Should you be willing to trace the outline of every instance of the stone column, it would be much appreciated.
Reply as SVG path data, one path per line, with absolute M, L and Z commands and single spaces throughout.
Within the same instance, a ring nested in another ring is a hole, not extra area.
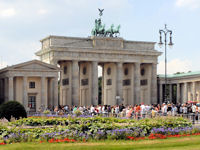
M 14 91 L 13 82 L 13 77 L 9 77 L 8 80 L 8 86 L 9 84 L 8 92 L 8 94 L 9 92 L 8 97 L 9 102 L 10 100 L 14 100 L 13 91 Z
M 123 97 L 123 88 L 122 90 L 123 86 L 122 88 L 123 73 L 123 64 L 121 63 L 117 63 L 117 72 L 116 76 L 117 74 L 116 83 L 117 81 L 116 86 L 117 86 L 116 89 L 116 96 L 119 96 L 121 100 Z M 118 104 L 119 104 L 119 102 L 115 102 Z
M 28 105 L 28 101 L 27 88 L 27 77 L 25 76 L 23 76 L 23 104 L 26 110 L 27 110 Z
M 48 96 L 49 102 L 49 104 L 53 110 L 54 102 L 54 96 L 53 98 L 54 94 L 54 87 L 53 89 L 54 83 L 53 84 L 54 80 L 51 78 L 49 78 L 49 86 L 48 84 L 49 88 L 49 96 L 48 94 L 49 98 Z
M 134 86 L 135 92 L 134 90 L 135 96 L 134 95 L 135 104 L 139 104 L 141 100 L 140 99 L 140 63 L 136 62 L 135 64 L 135 68 L 134 66 L 135 70 L 134 73 L 135 71 L 134 77 L 135 77 L 134 82 Z
M 78 61 L 74 60 L 73 62 L 72 60 L 72 105 L 74 105 L 79 106 L 79 66 Z
M 196 96 L 196 83 L 194 82 L 192 82 L 192 89 L 193 97 L 193 101 L 197 101 Z
M 184 85 L 184 96 L 183 103 L 186 103 L 188 100 L 188 93 L 187 82 L 185 82 Z
M 180 85 L 181 84 L 177 83 L 177 94 L 176 92 L 177 96 L 176 94 L 177 102 L 180 103 L 181 103 L 180 96 Z
M 172 102 L 172 96 L 173 88 L 172 84 L 169 84 L 169 94 L 170 102 Z
M 4 81 L 1 77 L 0 79 L 0 101 L 3 100 L 4 86 L 4 82 L 3 84 Z
M 163 102 L 163 84 L 160 83 L 159 86 L 159 92 L 160 104 L 164 103 Z
M 8 78 L 4 78 L 4 91 L 5 95 L 4 93 L 4 98 L 5 102 L 8 101 Z
M 92 104 L 94 105 L 98 105 L 98 64 L 95 60 L 93 63 L 92 61 Z
M 53 88 L 54 92 L 53 97 L 54 95 L 53 99 L 53 103 L 54 107 L 58 106 L 58 77 L 54 77 L 53 79 L 53 83 L 54 87 Z
M 104 105 L 105 103 L 104 92 L 105 94 L 104 89 L 104 79 L 105 81 L 104 76 L 105 78 L 104 71 L 104 64 L 102 64 L 102 95 L 101 104 Z
M 46 108 L 45 97 L 45 77 L 42 76 L 41 79 L 41 105 L 44 107 L 42 108 Z
M 152 73 L 151 88 L 151 104 L 157 104 L 157 64 L 153 63 L 152 66 Z

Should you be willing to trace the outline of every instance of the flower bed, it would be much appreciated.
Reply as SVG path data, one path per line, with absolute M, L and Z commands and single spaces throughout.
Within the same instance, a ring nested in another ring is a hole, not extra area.
M 0 143 L 8 143 L 40 141 L 46 142 L 50 141 L 55 142 L 70 142 L 70 139 L 77 141 L 100 140 L 104 140 L 109 139 L 111 140 L 130 139 L 126 137 L 133 137 L 133 139 L 144 139 L 152 135 L 156 135 L 163 138 L 170 135 L 182 135 L 200 133 L 200 128 L 192 128 L 191 123 L 185 119 L 181 118 L 169 117 L 149 119 L 143 119 L 138 121 L 129 119 L 105 118 L 100 117 L 88 118 L 74 118 L 70 117 L 66 118 L 48 118 L 44 117 L 40 118 L 36 117 L 29 117 L 31 118 L 22 119 L 11 122 L 4 124 L 1 121 L 0 128 Z M 155 136 L 151 137 L 155 139 Z
M 187 134 L 179 135 L 181 134 L 174 135 L 170 135 L 156 134 L 151 134 L 147 137 L 135 137 L 127 136 L 127 139 L 132 140 L 143 140 L 148 139 L 152 140 L 156 139 L 160 139 L 173 138 L 171 137 L 176 138 L 178 138 L 187 136 L 200 135 L 200 133 L 194 133 L 192 134 Z

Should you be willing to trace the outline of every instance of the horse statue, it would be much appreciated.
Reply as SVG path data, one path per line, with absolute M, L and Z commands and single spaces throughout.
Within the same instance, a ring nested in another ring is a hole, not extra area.
M 95 26 L 92 30 L 91 32 L 92 36 L 97 36 L 110 37 L 114 37 L 112 36 L 118 37 L 116 36 L 120 35 L 119 29 L 120 31 L 120 25 L 119 25 L 115 28 L 114 29 L 114 24 L 112 24 L 110 28 L 107 30 L 105 28 L 105 24 L 103 25 L 102 26 L 101 17 L 103 14 L 104 9 L 99 9 L 98 7 L 99 13 L 99 19 L 95 19 Z
M 95 19 L 95 26 L 94 30 L 93 28 L 91 32 L 93 36 L 99 36 L 97 35 L 102 36 L 103 36 L 105 31 L 105 23 L 103 26 L 101 23 L 101 19 L 97 19 L 99 20 Z
M 109 29 L 105 31 L 104 35 L 106 38 L 107 34 L 109 37 L 113 37 L 114 32 L 113 31 L 114 25 L 113 23 Z
M 120 32 L 119 31 L 121 26 L 119 24 L 116 28 L 116 29 L 113 30 L 113 32 L 115 36 L 116 38 L 119 33 L 120 36 Z

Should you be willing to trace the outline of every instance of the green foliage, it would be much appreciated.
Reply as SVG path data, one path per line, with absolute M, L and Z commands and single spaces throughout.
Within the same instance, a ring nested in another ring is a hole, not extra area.
M 10 121 L 11 117 L 13 117 L 17 119 L 21 118 L 19 117 L 23 118 L 27 117 L 27 115 L 25 109 L 19 102 L 15 101 L 11 101 L 7 102 L 1 105 L 0 108 L 0 118 L 5 118 Z
M 28 118 L 24 118 L 7 123 L 7 125 L 0 122 L 0 141 L 4 137 L 8 137 L 10 138 L 6 141 L 7 143 L 20 142 L 43 141 L 47 141 L 52 138 L 57 138 L 61 139 L 66 137 L 71 138 L 78 140 L 88 139 L 89 140 L 100 140 L 111 139 L 113 140 L 126 139 L 127 136 L 139 137 L 143 137 L 149 135 L 152 129 L 161 127 L 166 128 L 187 127 L 191 127 L 191 123 L 187 120 L 182 118 L 172 117 L 161 117 L 159 118 L 135 120 L 130 119 L 108 118 L 101 117 L 83 118 L 74 117 L 60 118 L 36 117 L 30 117 Z M 196 129 L 192 129 L 192 133 L 200 133 L 200 128 Z
M 48 110 L 46 110 L 43 112 L 45 115 L 50 114 L 50 111 Z
M 82 114 L 80 110 L 77 110 L 73 113 L 78 117 Z
M 16 121 L 11 123 L 12 124 L 18 126 L 24 125 L 33 126 L 40 126 L 55 125 L 72 126 L 75 124 L 82 125 L 82 124 L 90 126 L 92 124 L 94 124 L 102 126 L 106 125 L 107 126 L 118 126 L 121 128 L 134 127 L 138 127 L 149 130 L 149 129 L 163 127 L 163 126 L 167 128 L 184 127 L 190 126 L 190 128 L 192 124 L 186 119 L 179 117 L 167 117 L 149 118 L 138 120 L 139 121 L 132 119 L 124 119 L 108 117 L 109 118 L 103 117 L 99 117 L 83 118 L 73 117 L 75 118 L 70 117 L 66 118 L 58 118 L 38 117 L 28 117 L 30 118 L 25 118 L 17 120 Z

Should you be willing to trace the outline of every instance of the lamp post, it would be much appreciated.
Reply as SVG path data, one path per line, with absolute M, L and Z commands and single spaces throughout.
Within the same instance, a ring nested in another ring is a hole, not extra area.
M 168 46 L 171 47 L 173 46 L 172 39 L 172 31 L 168 29 L 167 30 L 167 26 L 165 23 L 165 28 L 161 30 L 159 30 L 160 38 L 160 42 L 158 44 L 160 48 L 163 46 L 163 43 L 165 47 L 165 89 L 164 100 L 167 101 L 167 96 L 166 91 L 167 87 L 166 89 L 167 85 L 167 38 L 169 33 L 169 41 Z M 162 41 L 162 35 L 164 35 L 164 43 Z

